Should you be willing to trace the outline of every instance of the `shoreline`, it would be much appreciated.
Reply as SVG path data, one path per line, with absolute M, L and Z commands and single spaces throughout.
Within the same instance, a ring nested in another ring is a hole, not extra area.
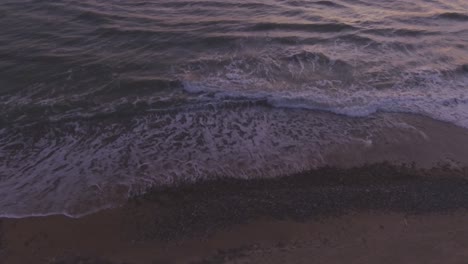
M 174 188 L 156 188 L 142 195 L 136 195 L 121 207 L 105 210 L 80 218 L 70 218 L 63 216 L 32 217 L 17 219 L 1 218 L 0 260 L 4 263 L 88 263 L 233 263 L 224 258 L 261 258 L 257 254 L 263 246 L 255 247 L 256 241 L 267 243 L 272 256 L 283 251 L 273 243 L 280 243 L 289 248 L 296 247 L 292 241 L 298 239 L 316 241 L 316 235 L 324 228 L 330 232 L 327 236 L 336 236 L 342 227 L 352 222 L 354 226 L 348 226 L 348 231 L 354 234 L 360 229 L 368 231 L 380 222 L 401 231 L 407 227 L 406 221 L 424 222 L 429 233 L 443 230 L 443 222 L 459 220 L 459 229 L 466 229 L 461 223 L 468 219 L 468 169 L 457 169 L 446 167 L 437 167 L 430 169 L 421 169 L 409 166 L 397 166 L 383 163 L 349 169 L 325 168 L 282 178 L 241 180 L 231 179 L 207 181 L 184 185 Z M 310 255 L 304 252 L 298 255 L 292 253 L 285 258 L 292 260 Z M 308 230 L 315 235 L 302 236 L 298 230 Z M 375 229 L 366 236 L 378 238 Z M 431 221 L 439 225 L 434 229 L 429 229 Z M 336 241 L 353 240 L 348 235 Z M 399 224 L 395 226 L 391 219 L 398 219 Z M 334 251 L 331 247 L 324 245 L 327 250 Z
M 108 144 L 96 154 L 92 148 L 84 147 L 83 152 L 57 145 L 51 148 L 55 157 L 44 156 L 42 160 L 34 156 L 40 166 L 33 170 L 36 165 L 27 166 L 23 161 L 16 168 L 14 160 L 7 166 L 10 174 L 3 183 L 2 187 L 5 191 L 1 203 L 2 213 L 6 215 L 26 216 L 53 212 L 81 216 L 100 208 L 112 207 L 122 204 L 127 200 L 129 192 L 142 192 L 152 185 L 170 185 L 186 182 L 210 180 L 221 177 L 248 178 L 273 178 L 326 166 L 349 168 L 388 161 L 393 164 L 414 163 L 420 168 L 430 168 L 439 164 L 447 164 L 455 168 L 462 168 L 468 165 L 468 130 L 454 125 L 417 115 L 381 113 L 372 117 L 352 119 L 329 113 L 298 110 L 284 112 L 276 109 L 249 108 L 247 121 L 238 116 L 239 126 L 229 127 L 230 122 L 211 112 L 214 124 L 220 124 L 214 128 L 203 124 L 203 113 L 194 114 L 194 121 L 188 130 L 182 128 L 178 137 L 169 132 L 151 136 L 160 127 L 150 127 L 154 120 L 140 128 L 149 133 L 146 138 L 137 137 L 132 131 L 130 139 L 118 129 L 109 129 L 117 143 Z M 29 129 L 23 137 L 36 136 L 40 139 L 44 134 L 37 135 Z M 27 173 L 20 172 L 22 166 L 29 168 Z M 65 160 L 59 153 L 70 153 Z M 65 126 L 57 129 L 61 131 L 69 129 Z M 223 135 L 228 130 L 228 142 Z M 86 163 L 88 155 L 93 164 Z M 166 134 L 172 140 L 163 140 Z M 250 124 L 241 126 L 242 120 Z M 38 182 L 30 187 L 29 182 Z M 12 157 L 17 157 L 12 149 Z M 115 153 L 114 148 L 121 149 Z

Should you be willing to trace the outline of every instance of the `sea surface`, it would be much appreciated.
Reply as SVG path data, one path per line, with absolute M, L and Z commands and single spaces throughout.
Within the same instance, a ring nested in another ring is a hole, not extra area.
M 168 185 L 220 177 L 274 177 L 327 165 L 323 152 L 348 143 L 369 144 L 369 134 L 396 124 L 379 117 L 379 113 L 409 113 L 447 122 L 468 129 L 468 0 L 315 0 L 208 0 L 78 0 L 1 0 L 0 9 L 0 216 L 19 217 L 33 215 L 62 214 L 78 216 L 118 204 L 130 194 L 155 185 Z

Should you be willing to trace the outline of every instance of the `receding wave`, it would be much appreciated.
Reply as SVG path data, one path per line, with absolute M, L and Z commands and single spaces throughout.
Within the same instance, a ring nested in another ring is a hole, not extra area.
M 50 124 L 38 124 L 27 127 L 11 127 L 0 130 L 0 179 L 0 215 L 19 216 L 58 213 L 79 216 L 98 209 L 116 205 L 128 198 L 128 192 L 138 192 L 154 185 L 161 186 L 221 177 L 247 178 L 256 177 L 272 177 L 290 174 L 334 163 L 333 153 L 340 153 L 346 145 L 352 150 L 365 149 L 373 144 L 373 138 L 388 129 L 401 129 L 425 141 L 425 135 L 398 118 L 354 119 L 332 114 L 267 107 L 259 105 L 234 105 L 229 108 L 209 107 L 162 113 L 147 113 L 136 116 L 120 116 L 114 119 L 92 120 L 79 120 Z

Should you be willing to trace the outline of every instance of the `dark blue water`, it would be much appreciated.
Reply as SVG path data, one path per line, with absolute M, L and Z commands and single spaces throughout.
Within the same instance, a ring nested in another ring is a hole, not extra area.
M 400 1 L 341 0 L 325 1 L 244 0 L 238 1 L 134 1 L 128 0 L 36 1 L 2 0 L 0 6 L 0 215 L 44 214 L 62 212 L 76 215 L 113 204 L 126 195 L 126 191 L 156 184 L 171 184 L 213 177 L 249 177 L 282 175 L 328 163 L 322 156 L 324 150 L 356 139 L 351 134 L 365 135 L 357 139 L 365 143 L 369 134 L 385 125 L 374 115 L 381 112 L 411 113 L 453 123 L 468 129 L 468 2 L 464 0 Z M 325 115 L 319 110 L 339 115 Z

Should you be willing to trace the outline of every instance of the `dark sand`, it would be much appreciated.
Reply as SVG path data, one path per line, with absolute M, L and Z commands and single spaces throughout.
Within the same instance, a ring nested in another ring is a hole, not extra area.
M 155 189 L 145 195 L 135 197 L 122 207 L 101 212 L 74 220 L 63 216 L 38 217 L 19 219 L 2 219 L 1 224 L 1 244 L 0 263 L 227 263 L 467 263 L 468 256 L 468 170 L 440 167 L 428 170 L 380 164 L 353 169 L 337 169 L 327 168 L 289 177 L 265 180 L 233 180 L 211 181 L 165 189 Z

